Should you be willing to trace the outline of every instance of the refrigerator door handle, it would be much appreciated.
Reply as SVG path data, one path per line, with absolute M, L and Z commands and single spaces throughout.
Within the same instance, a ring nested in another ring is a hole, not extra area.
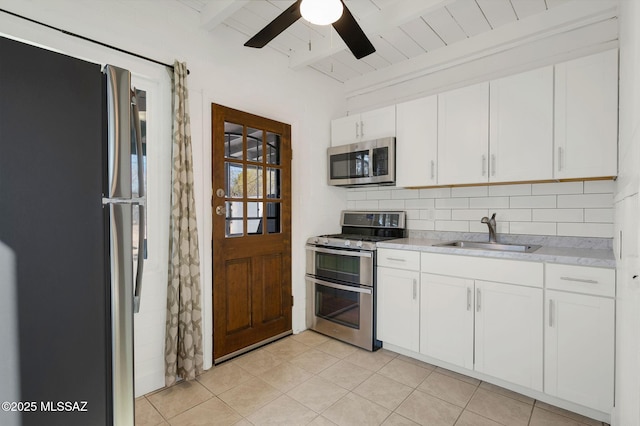
M 139 231 L 138 244 L 137 269 L 136 271 L 134 293 L 133 310 L 134 313 L 139 313 L 141 300 L 142 280 L 143 276 L 145 244 L 145 219 L 146 209 L 144 204 L 138 204 L 139 212 L 139 224 L 138 233 Z
M 131 90 L 131 114 L 136 143 L 137 158 L 138 190 L 139 203 L 138 220 L 138 249 L 137 264 L 135 280 L 133 309 L 135 314 L 139 312 L 141 299 L 142 281 L 144 268 L 145 246 L 146 213 L 145 198 L 145 178 L 143 156 L 143 152 L 142 135 L 135 88 Z
M 107 96 L 107 104 L 108 146 L 107 150 L 108 158 L 108 185 L 106 197 L 111 198 L 121 198 L 126 199 L 131 198 L 131 167 L 127 167 L 131 162 L 131 147 L 129 142 L 131 137 L 129 101 L 131 87 L 130 72 L 107 64 L 103 70 L 106 76 Z

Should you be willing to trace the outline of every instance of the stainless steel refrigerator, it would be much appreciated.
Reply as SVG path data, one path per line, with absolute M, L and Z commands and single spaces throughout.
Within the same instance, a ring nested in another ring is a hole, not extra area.
M 15 318 L 0 323 L 0 337 L 13 336 L 15 342 L 1 352 L 12 354 L 14 379 L 0 385 L 0 400 L 17 403 L 0 412 L 0 424 L 47 425 L 134 425 L 133 312 L 138 309 L 144 258 L 144 173 L 142 139 L 130 73 L 120 68 L 95 64 L 5 38 L 0 38 L 0 246 L 4 253 L 0 260 L 0 289 L 15 296 L 9 310 Z

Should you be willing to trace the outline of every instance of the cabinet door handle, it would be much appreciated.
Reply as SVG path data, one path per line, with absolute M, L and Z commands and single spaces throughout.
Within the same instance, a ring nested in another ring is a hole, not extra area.
M 491 176 L 495 176 L 496 170 L 496 158 L 495 154 L 492 154 L 491 157 L 491 167 L 490 165 L 491 172 Z
M 486 174 L 487 160 L 485 155 L 482 155 L 482 176 L 485 176 Z
M 593 284 L 598 284 L 598 281 L 596 280 L 588 279 L 574 278 L 565 276 L 561 276 L 563 277 L 560 277 L 560 280 L 576 282 L 582 283 Z
M 549 302 L 549 327 L 553 327 L 554 325 L 554 312 L 555 306 L 553 299 L 550 299 Z
M 362 121 L 360 121 L 360 136 L 363 137 L 364 135 L 364 122 Z
M 356 138 L 359 137 L 359 122 L 356 122 L 355 125 L 356 134 Z
M 479 312 L 481 311 L 481 290 L 478 288 L 476 291 L 476 311 Z
M 434 160 L 431 160 L 430 164 L 431 168 L 431 174 L 430 172 L 431 180 L 434 180 L 435 176 L 435 164 Z
M 564 151 L 562 147 L 558 147 L 558 171 L 562 171 L 563 164 L 564 160 Z
M 471 288 L 467 287 L 467 311 L 470 311 L 471 309 L 472 302 L 471 299 L 472 295 L 472 291 Z
M 413 300 L 416 300 L 417 298 L 417 280 L 415 279 L 413 279 Z

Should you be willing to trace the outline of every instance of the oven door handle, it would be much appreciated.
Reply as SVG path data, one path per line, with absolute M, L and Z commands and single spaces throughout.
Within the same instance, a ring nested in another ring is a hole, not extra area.
M 347 256 L 358 257 L 365 257 L 372 258 L 373 254 L 369 251 L 357 251 L 347 250 L 331 249 L 323 248 L 311 245 L 307 245 L 306 248 L 309 250 L 317 252 L 331 254 Z
M 307 276 L 307 279 L 315 284 L 319 284 L 328 287 L 348 291 L 361 293 L 368 294 L 372 294 L 372 288 L 365 288 L 338 284 L 320 280 Z

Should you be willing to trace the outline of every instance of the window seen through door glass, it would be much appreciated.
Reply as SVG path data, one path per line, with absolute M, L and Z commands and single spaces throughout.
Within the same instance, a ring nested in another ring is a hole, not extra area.
M 280 233 L 282 229 L 281 174 L 281 135 L 261 129 L 253 128 L 233 123 L 225 122 L 225 195 L 226 237 L 234 237 Z

